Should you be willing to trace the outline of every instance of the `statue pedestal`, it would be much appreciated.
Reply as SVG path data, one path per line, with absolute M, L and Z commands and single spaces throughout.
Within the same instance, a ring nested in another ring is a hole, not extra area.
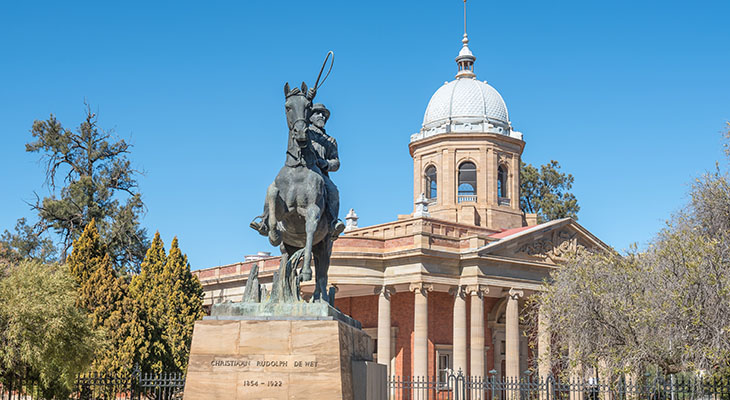
M 364 398 L 362 393 L 354 394 L 353 377 L 353 363 L 372 361 L 372 343 L 370 337 L 361 330 L 340 320 L 334 316 L 259 316 L 221 315 L 221 309 L 215 315 L 195 323 L 184 395 L 184 400 L 300 399 L 335 400 Z M 385 380 L 385 368 L 376 369 L 376 375 L 382 375 Z M 300 308 L 307 308 L 306 303 L 298 303 Z M 314 309 L 314 314 L 322 313 Z M 371 371 L 372 363 L 367 363 Z

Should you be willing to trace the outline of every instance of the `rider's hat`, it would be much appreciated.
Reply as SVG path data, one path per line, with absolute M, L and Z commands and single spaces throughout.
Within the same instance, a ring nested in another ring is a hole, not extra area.
M 328 120 L 330 116 L 330 111 L 321 103 L 317 103 L 312 106 L 312 112 L 314 113 L 318 112 L 318 111 L 323 113 L 326 120 Z

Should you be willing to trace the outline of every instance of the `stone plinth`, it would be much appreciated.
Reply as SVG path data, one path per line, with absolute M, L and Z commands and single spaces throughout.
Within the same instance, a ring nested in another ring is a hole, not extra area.
M 203 317 L 207 320 L 215 319 L 220 320 L 242 319 L 253 320 L 338 320 L 359 329 L 362 327 L 360 322 L 344 314 L 337 309 L 326 303 L 322 302 L 306 303 L 307 302 L 284 303 L 265 302 L 261 303 L 229 302 L 213 305 L 210 317 Z
M 298 320 L 293 317 L 280 317 L 268 316 L 269 319 L 252 319 L 246 317 L 220 316 L 196 322 L 194 330 L 184 396 L 184 400 L 199 400 L 286 399 L 353 400 L 353 361 L 372 361 L 372 345 L 370 337 L 361 330 L 333 318 Z

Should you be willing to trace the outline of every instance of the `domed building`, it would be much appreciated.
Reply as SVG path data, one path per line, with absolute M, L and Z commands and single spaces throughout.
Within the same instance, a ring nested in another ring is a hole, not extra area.
M 519 175 L 520 159 L 524 146 L 523 135 L 512 128 L 505 103 L 500 94 L 485 81 L 479 81 L 474 71 L 475 58 L 468 46 L 468 37 L 464 33 L 463 46 L 456 59 L 458 70 L 454 81 L 447 82 L 436 91 L 429 101 L 420 132 L 412 135 L 409 149 L 414 161 L 414 197 L 423 193 L 429 202 L 429 210 L 432 217 L 499 230 L 522 226 L 524 221 L 519 205 Z
M 353 209 L 347 216 L 347 230 L 334 244 L 329 275 L 330 284 L 336 288 L 336 307 L 361 322 L 364 330 L 375 340 L 375 360 L 388 366 L 390 375 L 426 377 L 440 381 L 448 370 L 462 371 L 469 376 L 486 377 L 491 371 L 501 376 L 516 377 L 538 360 L 546 360 L 546 323 L 539 324 L 537 354 L 533 354 L 522 332 L 520 314 L 527 298 L 541 289 L 541 281 L 565 260 L 565 256 L 578 248 L 607 249 L 606 245 L 576 222 L 568 218 L 537 224 L 535 216 L 522 214 L 519 205 L 519 176 L 520 160 L 525 144 L 522 134 L 512 127 L 507 107 L 499 92 L 486 82 L 478 80 L 474 68 L 476 58 L 471 51 L 466 33 L 457 60 L 456 78 L 439 87 L 428 102 L 420 131 L 412 135 L 409 146 L 414 168 L 413 212 L 388 223 L 359 228 Z M 195 271 L 204 286 L 206 306 L 228 300 L 240 302 L 251 266 L 259 264 L 259 282 L 268 283 L 279 266 L 279 257 L 258 257 L 243 262 Z M 313 291 L 312 283 L 303 283 L 305 298 Z M 538 365 L 542 376 L 547 376 L 546 363 Z

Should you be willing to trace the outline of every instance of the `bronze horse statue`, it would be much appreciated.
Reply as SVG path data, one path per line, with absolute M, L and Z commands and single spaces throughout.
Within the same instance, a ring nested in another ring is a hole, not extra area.
M 297 280 L 306 282 L 312 278 L 311 260 L 314 256 L 316 282 L 313 299 L 330 302 L 327 290 L 328 273 L 332 244 L 332 217 L 324 211 L 326 202 L 325 183 L 321 170 L 317 165 L 318 155 L 313 148 L 308 129 L 312 103 L 306 84 L 302 82 L 302 87 L 290 89 L 288 82 L 284 86 L 286 115 L 289 132 L 285 164 L 267 190 L 266 205 L 268 211 L 268 239 L 273 246 L 281 246 L 282 256 L 278 279 L 283 279 L 283 274 L 288 274 L 287 269 L 301 261 L 302 267 Z M 300 256 L 301 260 L 289 260 Z M 298 292 L 293 296 L 298 300 Z

